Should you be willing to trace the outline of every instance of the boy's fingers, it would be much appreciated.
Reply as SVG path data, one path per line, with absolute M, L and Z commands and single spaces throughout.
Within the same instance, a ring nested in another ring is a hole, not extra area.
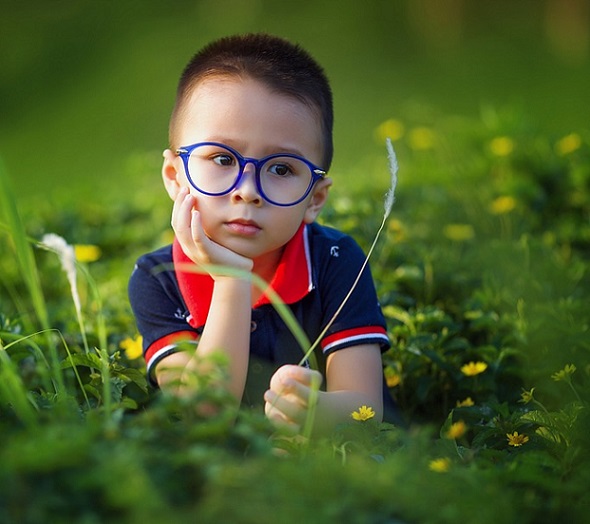
M 190 230 L 191 218 L 191 214 L 194 204 L 194 197 L 190 196 L 187 191 L 183 189 L 180 191 L 178 196 L 174 203 L 171 222 L 173 228 L 176 233 L 179 233 L 185 230 Z
M 323 380 L 323 376 L 319 371 L 306 368 L 298 366 L 300 379 L 298 377 L 298 381 L 310 387 L 314 386 L 319 388 Z
M 318 388 L 322 381 L 322 376 L 320 372 L 301 366 L 291 365 L 287 365 L 285 372 L 286 376 L 300 383 L 310 387 L 317 384 Z
M 310 400 L 314 398 L 317 403 L 317 397 L 312 395 L 313 389 L 299 382 L 293 380 L 289 380 L 279 389 L 269 389 L 265 395 L 265 400 L 273 399 L 271 403 L 278 406 L 281 411 L 284 406 L 289 416 L 294 414 L 293 410 L 307 410 L 310 404 Z
M 270 385 L 270 389 L 280 394 L 294 393 L 306 402 L 309 398 L 310 394 L 310 388 L 314 387 L 319 388 L 322 382 L 322 375 L 317 371 L 294 365 L 284 365 L 275 372 L 271 379 Z
M 287 436 L 294 436 L 300 433 L 301 429 L 301 425 L 294 423 L 296 422 L 289 421 L 282 417 L 275 416 L 266 414 L 268 418 L 279 432 Z
M 301 405 L 307 408 L 311 394 L 311 388 L 307 385 L 301 382 L 294 380 L 289 380 L 285 385 L 284 390 L 285 394 L 291 397 L 295 396 L 298 400 Z
M 200 213 L 194 207 L 191 211 L 190 227 L 192 239 L 197 246 L 201 246 L 205 243 L 210 242 L 210 239 L 206 236 L 202 227 Z
M 294 424 L 299 425 L 305 417 L 306 408 L 299 401 L 299 399 L 294 399 L 292 395 L 287 396 L 278 394 L 272 390 L 268 390 L 264 396 L 266 403 L 265 408 L 265 412 L 268 418 L 274 421 Z
M 175 201 L 172 216 L 172 226 L 178 240 L 186 254 L 194 260 L 202 257 L 207 251 L 206 244 L 210 241 L 203 231 L 200 219 L 200 214 L 195 208 L 195 199 L 184 187 L 179 193 L 178 197 Z

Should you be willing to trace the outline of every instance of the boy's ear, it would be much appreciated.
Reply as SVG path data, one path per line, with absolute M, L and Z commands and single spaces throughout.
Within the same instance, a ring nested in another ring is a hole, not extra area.
M 182 186 L 181 182 L 183 174 L 177 170 L 179 165 L 178 158 L 170 149 L 166 149 L 163 153 L 162 178 L 167 192 L 172 200 L 175 200 Z
M 312 195 L 304 216 L 304 222 L 307 224 L 314 222 L 325 204 L 327 200 L 329 189 L 332 184 L 332 178 L 324 178 L 317 182 L 312 191 Z

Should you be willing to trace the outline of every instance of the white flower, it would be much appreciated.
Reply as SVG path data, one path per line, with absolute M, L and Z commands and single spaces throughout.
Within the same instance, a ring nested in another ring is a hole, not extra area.
M 51 233 L 42 236 L 41 246 L 51 251 L 55 252 L 58 256 L 63 269 L 66 274 L 70 284 L 71 292 L 77 314 L 81 316 L 81 305 L 77 285 L 77 281 L 76 260 L 74 247 L 66 242 L 61 236 Z
M 386 144 L 388 155 L 389 168 L 391 175 L 391 182 L 390 187 L 385 196 L 384 206 L 385 210 L 385 218 L 389 217 L 395 198 L 395 191 L 397 183 L 397 178 L 398 164 L 396 155 L 390 138 L 386 138 Z

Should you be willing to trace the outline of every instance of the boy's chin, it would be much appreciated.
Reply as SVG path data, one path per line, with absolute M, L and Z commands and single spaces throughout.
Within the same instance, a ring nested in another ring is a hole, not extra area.
M 244 246 L 239 243 L 231 240 L 219 241 L 212 238 L 214 242 L 240 256 L 251 259 L 255 258 L 259 255 L 252 250 L 247 247 L 249 246 Z

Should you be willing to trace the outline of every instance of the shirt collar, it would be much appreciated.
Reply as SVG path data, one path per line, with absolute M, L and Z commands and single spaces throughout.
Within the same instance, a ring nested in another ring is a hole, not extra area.
M 307 227 L 303 223 L 291 240 L 286 244 L 270 286 L 279 296 L 284 303 L 292 304 L 300 300 L 312 290 L 313 286 Z M 183 251 L 176 238 L 173 244 L 173 260 L 180 291 L 189 311 L 190 315 L 187 319 L 190 325 L 196 328 L 204 325 L 210 308 L 214 282 L 208 273 L 199 273 L 195 265 Z M 267 293 L 263 293 L 254 306 L 255 308 L 270 303 Z

